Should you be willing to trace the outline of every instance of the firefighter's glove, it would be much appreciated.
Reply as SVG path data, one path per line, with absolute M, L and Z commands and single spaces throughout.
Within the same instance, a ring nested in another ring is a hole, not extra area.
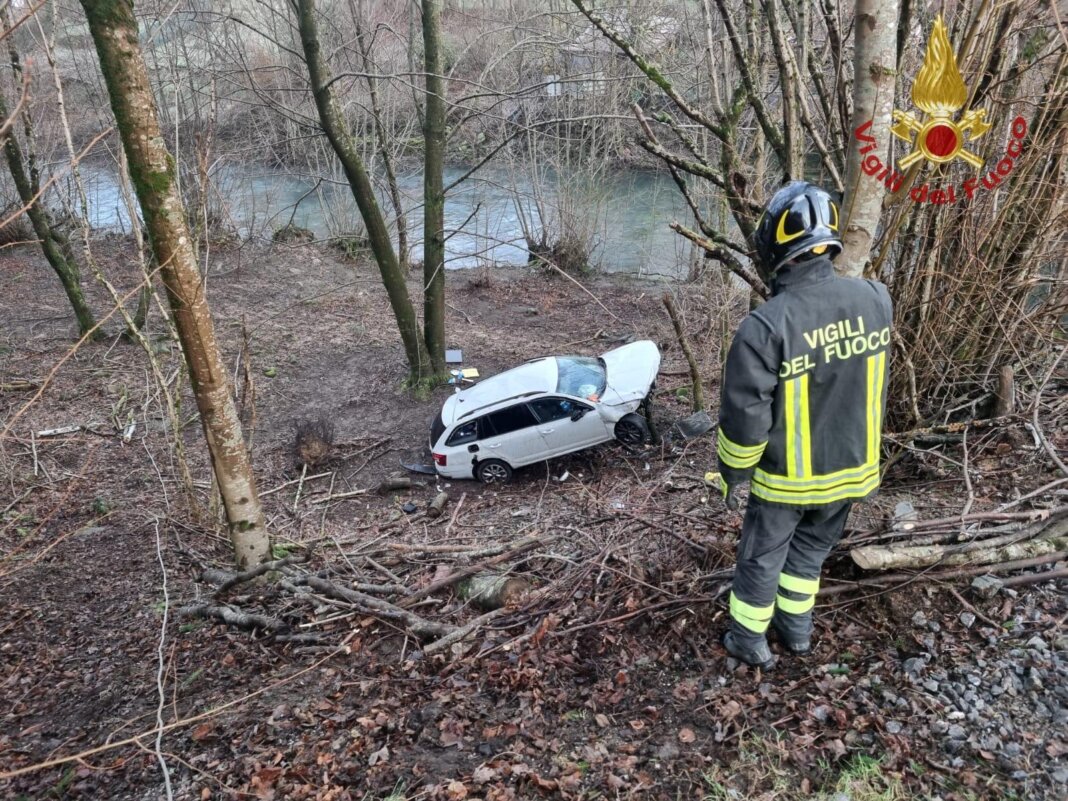
M 734 485 L 728 484 L 720 473 L 716 472 L 710 472 L 705 474 L 705 480 L 706 484 L 717 487 L 723 496 L 724 502 L 728 509 L 732 511 L 738 511 L 742 505 L 737 495 L 738 485 Z
M 721 479 L 721 487 L 725 505 L 731 511 L 739 511 L 741 504 L 738 492 L 738 485 L 729 484 Z

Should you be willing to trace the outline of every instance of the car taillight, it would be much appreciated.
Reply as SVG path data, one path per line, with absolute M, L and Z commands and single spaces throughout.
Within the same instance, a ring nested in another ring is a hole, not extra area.
M 443 454 L 433 453 L 433 458 L 435 465 L 440 466 L 447 466 L 447 455 Z

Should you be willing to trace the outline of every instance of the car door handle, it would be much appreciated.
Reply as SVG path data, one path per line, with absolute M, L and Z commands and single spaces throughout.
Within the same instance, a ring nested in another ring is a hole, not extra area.
M 543 429 L 539 429 L 540 433 L 545 434 L 549 434 L 553 433 L 555 429 L 551 428 L 541 428 Z
M 488 444 L 487 446 L 488 448 L 493 449 L 501 447 L 502 443 L 499 442 L 497 443 Z

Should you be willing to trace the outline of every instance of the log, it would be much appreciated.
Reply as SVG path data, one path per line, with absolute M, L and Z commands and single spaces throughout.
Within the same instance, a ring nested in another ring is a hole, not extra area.
M 895 568 L 920 568 L 941 565 L 988 564 L 1022 559 L 1068 549 L 1068 518 L 1061 518 L 1054 521 L 997 538 L 954 545 L 930 545 L 909 547 L 881 546 L 864 546 L 852 549 L 850 555 L 859 567 L 869 570 L 881 570 Z
M 406 476 L 391 476 L 380 483 L 377 491 L 381 494 L 385 494 L 393 491 L 408 490 L 412 488 L 413 484 L 412 480 Z
M 427 517 L 433 519 L 440 517 L 449 501 L 449 497 L 447 493 L 443 492 L 439 492 L 428 506 L 426 513 Z
M 454 585 L 466 578 L 477 574 L 488 568 L 509 560 L 540 546 L 556 540 L 556 535 L 545 538 L 538 536 L 531 536 L 520 541 L 514 547 L 498 555 L 475 564 L 458 570 L 410 595 L 400 603 L 403 607 L 408 607 L 440 590 Z
M 484 573 L 462 580 L 457 586 L 457 592 L 460 597 L 484 610 L 489 611 L 508 606 L 518 601 L 530 588 L 530 584 L 524 579 L 497 573 Z

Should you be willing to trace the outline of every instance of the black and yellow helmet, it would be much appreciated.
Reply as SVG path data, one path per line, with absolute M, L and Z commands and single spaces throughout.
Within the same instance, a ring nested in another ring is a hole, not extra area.
M 838 206 L 826 191 L 808 182 L 795 181 L 787 184 L 772 197 L 758 223 L 754 239 L 763 272 L 769 279 L 787 262 L 811 251 L 815 255 L 825 255 L 833 259 L 842 249 Z

